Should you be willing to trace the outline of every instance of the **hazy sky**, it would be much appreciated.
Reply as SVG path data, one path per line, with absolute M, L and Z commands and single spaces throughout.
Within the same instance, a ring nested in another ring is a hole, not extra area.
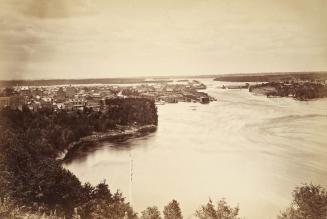
M 309 70 L 327 70 L 327 0 L 195 0 L 164 0 L 160 1 L 150 0 L 117 1 L 103 0 L 0 0 L 0 79 L 72 78 L 139 76 L 180 74 L 185 75 L 242 72 L 298 71 Z

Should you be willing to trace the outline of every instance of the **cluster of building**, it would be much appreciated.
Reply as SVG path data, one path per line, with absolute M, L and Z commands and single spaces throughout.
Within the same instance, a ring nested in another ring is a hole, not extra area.
M 147 83 L 128 85 L 78 85 L 74 86 L 70 85 L 47 86 L 43 87 L 39 86 L 32 87 L 22 86 L 16 86 L 12 88 L 6 88 L 1 90 L 0 94 L 0 108 L 7 107 L 14 109 L 22 109 L 24 105 L 32 111 L 37 111 L 46 108 L 54 110 L 65 110 L 69 111 L 74 110 L 80 110 L 91 109 L 95 111 L 99 111 L 105 109 L 106 106 L 105 101 L 112 98 L 140 97 L 152 99 L 158 104 L 184 102 L 193 102 L 208 103 L 215 100 L 206 93 L 198 91 L 207 87 L 198 81 L 180 80 L 173 83 Z
M 115 98 L 116 96 L 115 91 L 105 86 L 94 86 L 90 87 L 86 86 L 58 86 L 38 87 L 34 87 L 18 86 L 11 88 L 10 94 L 5 90 L 6 88 L 2 90 L 2 94 L 0 98 L 0 108 L 7 107 L 14 109 L 22 109 L 24 105 L 32 111 L 37 111 L 40 109 L 63 110 L 83 110 L 87 108 L 97 111 L 101 110 L 101 105 L 105 98 Z
M 186 102 L 191 102 L 208 103 L 216 99 L 203 92 L 199 91 L 207 88 L 203 83 L 195 80 L 179 80 L 172 83 L 159 83 L 151 85 L 149 84 L 143 84 L 135 88 L 139 95 L 143 97 L 150 98 L 156 101 L 157 104 L 171 103 Z

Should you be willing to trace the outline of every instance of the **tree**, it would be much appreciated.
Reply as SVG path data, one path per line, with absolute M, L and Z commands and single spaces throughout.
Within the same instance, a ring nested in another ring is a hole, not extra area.
M 239 208 L 237 207 L 230 207 L 224 199 L 222 199 L 218 202 L 217 209 L 215 209 L 215 207 L 213 204 L 211 199 L 209 199 L 209 202 L 205 205 L 201 206 L 201 208 L 200 209 L 196 211 L 195 215 L 197 218 L 204 219 L 239 219 L 238 215 L 239 213 Z
M 165 206 L 163 211 L 164 217 L 166 219 L 181 219 L 183 218 L 179 204 L 176 200 L 172 200 L 167 206 Z
M 309 184 L 305 184 L 300 187 L 296 187 L 293 193 L 293 201 L 290 207 L 283 212 L 281 214 L 278 218 L 281 219 L 327 219 L 327 193 L 325 189 L 318 185 Z
M 140 219 L 161 219 L 160 212 L 156 206 L 152 206 L 154 207 L 148 207 L 143 211 L 140 213 L 142 214 Z
M 2 93 L 3 96 L 11 96 L 15 94 L 15 90 L 11 87 L 8 87 L 4 89 Z
M 83 219 L 93 218 L 96 219 L 123 219 L 126 217 L 129 219 L 136 219 L 137 217 L 129 203 L 125 203 L 125 199 L 120 192 L 111 193 L 108 186 L 105 181 L 101 183 L 94 187 L 89 184 L 85 184 L 83 188 L 85 194 L 83 198 L 84 200 L 79 213 Z

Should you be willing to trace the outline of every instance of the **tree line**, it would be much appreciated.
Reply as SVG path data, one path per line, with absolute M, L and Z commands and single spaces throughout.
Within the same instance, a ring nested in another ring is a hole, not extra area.
M 139 216 L 135 213 L 129 205 L 125 203 L 121 193 L 118 192 L 111 194 L 106 183 L 103 182 L 94 187 L 89 184 L 85 184 L 84 186 L 90 196 L 84 204 L 74 209 L 71 218 L 75 219 L 79 218 L 98 219 L 123 219 L 127 218 L 144 219 L 184 219 L 178 202 L 174 199 L 165 206 L 161 214 L 157 206 L 151 206 L 142 211 Z M 327 193 L 325 189 L 319 186 L 311 184 L 306 184 L 295 188 L 293 192 L 293 199 L 289 207 L 278 215 L 276 219 L 325 219 L 327 215 Z M 244 218 L 239 215 L 239 206 L 231 207 L 223 198 L 214 204 L 210 198 L 209 201 L 194 212 L 193 217 L 200 219 L 239 219 Z M 12 202 L 8 201 L 0 202 L 0 217 L 5 219 L 14 218 L 22 218 L 24 214 L 24 209 L 18 207 Z M 50 209 L 50 213 L 46 214 L 40 211 L 28 212 L 28 218 L 33 219 L 60 219 L 67 218 L 58 215 L 56 210 L 52 212 Z

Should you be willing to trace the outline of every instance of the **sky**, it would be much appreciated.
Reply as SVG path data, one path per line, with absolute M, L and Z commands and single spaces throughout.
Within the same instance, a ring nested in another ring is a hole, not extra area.
M 121 0 L 117 1 L 107 0 L 0 0 L 0 80 L 19 79 L 88 78 L 178 75 L 199 75 L 248 72 L 304 71 L 327 71 L 327 0 L 161 0 Z

